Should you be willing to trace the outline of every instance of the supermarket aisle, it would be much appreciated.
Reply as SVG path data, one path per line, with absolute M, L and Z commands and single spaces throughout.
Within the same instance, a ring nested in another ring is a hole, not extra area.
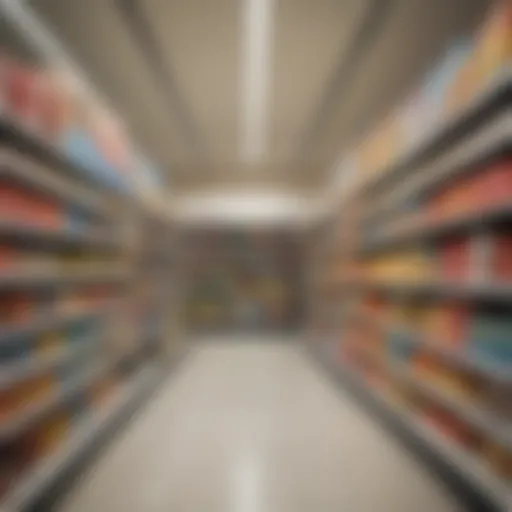
M 106 452 L 96 467 L 70 496 L 62 508 L 62 512 L 115 511 L 243 512 L 358 511 L 391 510 L 395 512 L 441 512 L 457 510 L 451 500 L 406 453 L 402 451 L 349 400 L 341 400 L 326 378 L 310 363 L 302 352 L 289 344 L 217 344 L 200 345 L 181 371 Z

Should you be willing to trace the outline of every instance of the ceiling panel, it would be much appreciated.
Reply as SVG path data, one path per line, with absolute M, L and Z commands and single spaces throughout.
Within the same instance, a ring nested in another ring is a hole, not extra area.
M 269 150 L 266 158 L 249 166 L 239 159 L 240 125 L 243 0 L 30 0 L 30 4 L 64 41 L 76 59 L 127 120 L 134 134 L 154 160 L 170 172 L 175 188 L 191 189 L 240 184 L 309 189 L 322 184 L 328 171 L 339 155 L 409 91 L 440 54 L 450 37 L 473 28 L 482 17 L 489 0 L 274 0 L 274 19 L 269 99 Z M 354 50 L 354 44 L 370 13 L 389 4 L 389 11 L 378 16 L 371 31 L 371 41 L 348 71 L 343 73 L 344 64 Z M 149 50 L 128 11 L 141 21 L 154 46 Z M 190 126 L 197 135 L 198 145 L 190 145 Z M 334 78 L 339 86 L 333 91 Z

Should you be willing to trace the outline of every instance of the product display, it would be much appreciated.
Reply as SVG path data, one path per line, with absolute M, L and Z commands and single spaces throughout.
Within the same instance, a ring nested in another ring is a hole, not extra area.
M 128 317 L 129 312 L 139 306 L 138 289 L 152 286 L 147 275 L 137 276 L 133 247 L 151 227 L 132 210 L 146 210 L 142 204 L 134 206 L 133 174 L 139 161 L 132 154 L 132 144 L 119 121 L 79 91 L 73 78 L 51 69 L 30 66 L 2 54 L 0 58 L 0 118 L 3 148 L 6 152 L 8 172 L 2 174 L 0 183 L 0 510 L 22 510 L 20 503 L 32 505 L 76 455 L 70 448 L 93 441 L 137 394 L 141 374 L 159 372 L 150 368 L 152 355 L 144 350 L 150 336 L 156 353 L 166 335 L 156 319 L 168 313 L 163 300 L 149 302 L 140 316 Z M 160 240 L 169 239 L 170 226 L 167 219 L 161 221 Z M 153 239 L 142 244 L 150 252 L 157 247 Z M 168 285 L 157 272 L 151 281 Z M 123 331 L 130 320 L 136 322 L 125 337 Z M 127 357 L 132 362 L 128 368 L 124 363 Z M 168 246 L 162 254 L 167 257 Z
M 299 258 L 295 248 L 297 242 L 291 232 L 262 233 L 249 230 L 222 230 L 190 234 L 185 242 L 186 250 L 191 260 L 188 266 L 191 282 L 191 288 L 187 309 L 190 326 L 195 330 L 214 329 L 223 331 L 242 330 L 254 331 L 294 329 L 298 314 Z
M 342 321 L 332 331 L 339 341 L 329 357 L 387 410 L 429 448 L 504 510 L 510 508 L 512 432 L 512 351 L 511 226 L 512 182 L 510 148 L 504 150 L 500 142 L 491 142 L 478 153 L 468 140 L 482 127 L 498 118 L 510 105 L 510 81 L 504 82 L 512 54 L 512 5 L 499 1 L 473 40 L 459 40 L 446 53 L 436 69 L 425 78 L 425 84 L 382 123 L 355 150 L 359 163 L 359 185 L 340 210 L 343 217 L 335 229 L 357 234 L 354 249 L 340 248 L 344 257 L 332 256 L 329 265 L 322 262 L 323 275 L 335 276 L 333 285 L 338 287 L 337 309 L 344 312 Z M 357 202 L 364 211 L 358 218 L 347 214 Z M 466 149 L 473 159 L 461 156 Z

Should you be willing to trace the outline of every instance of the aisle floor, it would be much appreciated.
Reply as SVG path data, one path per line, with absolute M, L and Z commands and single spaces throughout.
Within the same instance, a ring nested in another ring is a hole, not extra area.
M 302 351 L 290 344 L 227 343 L 200 344 L 155 397 L 106 450 L 64 502 L 61 512 L 141 512 L 328 512 L 332 511 L 363 512 L 385 511 L 400 512 L 443 512 L 459 510 L 451 499 L 428 473 L 347 397 L 336 391 L 329 380 Z

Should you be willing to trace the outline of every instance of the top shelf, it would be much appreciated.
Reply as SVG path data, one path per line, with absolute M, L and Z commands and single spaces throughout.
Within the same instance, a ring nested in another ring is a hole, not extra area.
M 466 106 L 461 108 L 460 112 L 453 116 L 449 116 L 437 126 L 433 128 L 419 143 L 406 151 L 383 170 L 374 178 L 369 179 L 361 185 L 360 192 L 364 195 L 374 194 L 399 179 L 414 165 L 418 165 L 433 157 L 464 137 L 475 127 L 479 126 L 484 119 L 498 111 L 507 104 L 512 95 L 512 70 L 508 66 L 503 70 Z
M 46 140 L 31 130 L 21 122 L 9 116 L 4 113 L 0 113 L 0 138 L 10 141 L 19 148 L 36 158 L 60 170 L 62 174 L 70 175 L 84 185 L 91 186 L 96 189 L 100 188 L 110 195 L 121 198 L 125 195 L 122 191 L 116 189 L 97 178 L 91 170 L 74 161 L 68 156 L 57 146 Z

